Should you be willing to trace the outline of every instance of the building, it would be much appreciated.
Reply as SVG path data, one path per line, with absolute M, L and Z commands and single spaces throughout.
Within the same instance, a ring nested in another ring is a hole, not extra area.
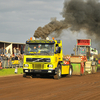
M 13 50 L 14 46 L 16 49 L 18 46 L 19 50 L 21 50 L 21 46 L 23 46 L 23 51 L 25 47 L 25 43 L 18 43 L 12 42 L 0 41 L 0 48 L 3 48 L 1 47 L 6 48 L 7 52 L 8 52 L 9 47 L 12 55 L 13 54 Z

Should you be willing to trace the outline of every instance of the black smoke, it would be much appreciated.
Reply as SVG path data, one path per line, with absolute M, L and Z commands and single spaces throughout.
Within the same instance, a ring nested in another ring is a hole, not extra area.
M 62 15 L 65 19 L 64 19 L 67 24 L 71 26 L 71 30 L 74 31 L 80 31 L 81 29 L 86 30 L 86 34 L 90 36 L 95 35 L 98 40 L 100 37 L 100 3 L 96 0 L 70 0 L 69 2 L 67 1 L 64 2 L 64 6 L 63 10 Z
M 71 31 L 77 31 L 77 32 L 81 30 L 85 30 L 85 31 L 88 37 L 89 36 L 95 36 L 97 42 L 99 40 L 100 36 L 100 2 L 97 0 L 65 0 L 64 2 L 64 6 L 62 11 L 61 14 L 63 16 L 64 20 L 61 21 L 53 20 L 49 23 L 43 27 L 38 27 L 34 34 L 35 37 L 40 38 L 38 37 L 45 38 L 53 32 L 55 32 L 59 34 L 61 34 L 63 29 L 66 29 L 70 27 Z

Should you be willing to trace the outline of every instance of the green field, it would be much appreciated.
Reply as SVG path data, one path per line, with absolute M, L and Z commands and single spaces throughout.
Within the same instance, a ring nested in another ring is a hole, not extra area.
M 0 69 L 0 76 L 5 76 L 12 75 L 16 75 L 15 72 L 15 68 L 10 68 L 6 69 Z M 17 71 L 18 73 L 16 74 L 22 74 L 23 72 L 23 68 L 18 68 Z

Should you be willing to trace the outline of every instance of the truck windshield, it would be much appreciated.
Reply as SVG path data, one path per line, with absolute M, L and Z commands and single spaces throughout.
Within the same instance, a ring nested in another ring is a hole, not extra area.
M 82 55 L 86 55 L 86 47 L 80 47 L 79 50 L 79 54 Z
M 54 53 L 54 44 L 52 43 L 45 44 L 41 43 L 35 43 L 33 44 L 26 44 L 25 49 L 25 54 L 36 55 L 53 55 Z

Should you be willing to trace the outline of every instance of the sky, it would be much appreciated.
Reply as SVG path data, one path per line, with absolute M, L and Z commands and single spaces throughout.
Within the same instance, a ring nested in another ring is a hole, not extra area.
M 63 18 L 61 14 L 62 10 L 63 10 L 63 6 L 64 0 L 0 0 L 0 41 L 14 42 L 21 43 L 25 43 L 27 39 L 28 39 L 33 36 L 35 31 L 38 27 L 42 27 L 47 24 L 49 23 L 51 18 L 56 17 L 57 20 L 62 20 Z M 73 48 L 75 47 L 77 39 L 86 39 L 86 35 L 81 31 L 78 33 L 72 33 L 69 28 L 65 30 L 64 29 L 61 35 L 58 39 L 61 39 L 63 43 L 63 53 L 65 54 L 69 54 L 74 53 Z

